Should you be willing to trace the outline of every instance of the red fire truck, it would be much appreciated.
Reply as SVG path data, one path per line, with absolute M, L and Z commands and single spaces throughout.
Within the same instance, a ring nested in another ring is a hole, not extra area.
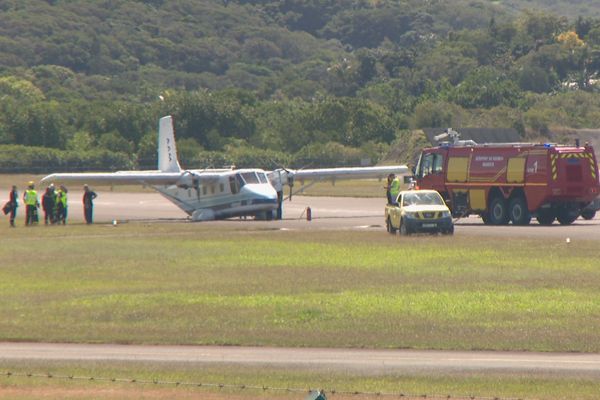
M 580 214 L 582 209 L 596 198 L 600 192 L 597 163 L 592 146 L 566 146 L 551 144 L 515 143 L 501 144 L 478 144 L 469 140 L 458 140 L 458 133 L 449 129 L 447 134 L 438 135 L 453 139 L 436 147 L 423 149 L 415 171 L 417 186 L 422 189 L 435 189 L 443 196 L 454 216 L 480 215 L 485 224 L 502 225 L 511 222 L 516 225 L 528 225 L 532 217 L 536 217 L 540 224 L 549 225 L 556 219 L 562 224 L 571 224 Z

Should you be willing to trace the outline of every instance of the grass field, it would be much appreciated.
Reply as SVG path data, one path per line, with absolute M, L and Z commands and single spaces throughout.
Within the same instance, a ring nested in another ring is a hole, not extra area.
M 370 347 L 375 348 L 466 349 L 561 351 L 600 351 L 600 330 L 591 322 L 600 320 L 600 261 L 596 242 L 569 243 L 547 240 L 510 240 L 499 242 L 493 238 L 453 237 L 421 237 L 401 239 L 378 232 L 289 232 L 216 229 L 199 224 L 128 224 L 115 227 L 105 226 L 34 227 L 18 229 L 0 228 L 2 238 L 0 278 L 0 340 L 80 342 Z
M 310 389 L 323 389 L 330 400 L 403 399 L 541 399 L 555 400 L 562 399 L 596 400 L 600 389 L 600 382 L 589 377 L 567 378 L 555 375 L 519 375 L 495 373 L 487 374 L 468 373 L 446 374 L 434 376 L 426 374 L 372 376 L 320 371 L 310 372 L 299 370 L 263 367 L 204 366 L 193 364 L 170 364 L 120 363 L 108 365 L 103 363 L 66 363 L 62 362 L 10 363 L 0 362 L 0 398 L 22 399 L 158 399 L 185 399 L 200 398 L 210 400 L 273 399 L 304 399 Z M 11 371 L 14 375 L 7 377 L 5 371 Z M 27 374 L 37 374 L 27 378 Z M 215 385 L 225 385 L 221 389 Z
M 600 352 L 600 258 L 595 241 L 566 242 L 552 239 L 504 240 L 471 236 L 398 238 L 381 232 L 261 231 L 245 225 L 241 230 L 191 223 L 131 223 L 114 227 L 106 225 L 77 225 L 10 229 L 0 225 L 0 340 L 77 342 L 254 345 L 335 347 L 469 349 Z M 139 366 L 17 364 L 2 362 L 0 370 L 9 370 L 137 378 L 152 377 L 165 380 L 291 387 L 325 387 L 370 392 L 419 393 L 555 399 L 566 398 L 597 398 L 600 384 L 588 377 L 486 375 L 434 376 L 363 376 L 225 367 Z M 147 386 L 1 377 L 0 390 L 14 398 L 40 398 L 40 392 L 57 394 L 53 398 L 89 398 L 90 389 L 96 398 L 161 398 L 198 396 L 197 389 Z M 227 393 L 208 391 L 201 398 L 272 398 L 273 394 L 242 392 Z M 283 393 L 276 396 L 303 398 L 297 394 Z

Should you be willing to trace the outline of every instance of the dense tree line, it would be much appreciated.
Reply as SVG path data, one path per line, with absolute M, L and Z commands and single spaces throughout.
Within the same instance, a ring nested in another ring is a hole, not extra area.
M 94 0 L 8 0 L 0 3 L 0 165 L 4 170 L 153 168 L 156 161 L 156 129 L 159 116 L 173 114 L 182 163 L 188 168 L 231 164 L 262 167 L 357 164 L 368 159 L 377 163 L 389 153 L 390 145 L 411 146 L 422 142 L 410 137 L 409 130 L 422 127 L 471 126 L 512 127 L 528 138 L 550 135 L 554 128 L 595 127 L 600 116 L 597 81 L 600 70 L 600 20 L 588 16 L 569 19 L 540 11 L 519 11 L 485 0 L 203 0 Z M 409 158 L 411 149 L 394 153 Z

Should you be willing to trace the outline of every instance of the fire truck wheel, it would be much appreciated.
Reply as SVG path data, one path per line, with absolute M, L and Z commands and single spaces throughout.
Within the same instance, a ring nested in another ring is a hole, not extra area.
M 591 220 L 595 217 L 596 213 L 596 211 L 592 210 L 583 210 L 581 213 L 581 217 L 586 220 Z
M 391 223 L 391 219 L 388 217 L 386 221 L 386 228 L 387 232 L 393 235 L 395 235 L 397 230 L 393 227 Z
M 489 219 L 489 223 L 492 225 L 506 225 L 509 221 L 509 217 L 506 202 L 503 197 L 497 196 L 491 202 L 490 206 Z
M 489 213 L 487 212 L 485 212 L 480 215 L 480 218 L 481 216 L 483 222 L 485 225 L 489 225 L 490 224 L 489 217 Z
M 526 202 L 524 198 L 520 196 L 518 196 L 511 199 L 509 203 L 509 213 L 510 219 L 514 225 L 529 225 L 531 218 L 531 216 L 527 208 Z
M 544 225 L 552 225 L 556 217 L 554 211 L 550 210 L 546 211 L 539 211 L 537 216 L 537 220 L 539 224 Z
M 568 206 L 561 206 L 558 210 L 557 215 L 557 219 L 561 225 L 569 225 L 573 223 L 577 218 L 579 216 L 579 212 L 576 208 Z

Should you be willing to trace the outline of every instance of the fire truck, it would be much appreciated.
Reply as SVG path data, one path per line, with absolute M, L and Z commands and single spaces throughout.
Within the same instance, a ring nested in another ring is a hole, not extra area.
M 594 200 L 600 192 L 597 163 L 593 148 L 587 144 L 580 147 L 578 142 L 573 146 L 550 144 L 518 143 L 490 144 L 478 144 L 470 140 L 459 140 L 459 134 L 449 128 L 446 133 L 437 136 L 436 140 L 451 139 L 434 147 L 423 149 L 415 170 L 415 184 L 419 189 L 436 189 L 444 198 L 454 217 L 476 214 L 480 216 L 487 225 L 505 225 L 511 222 L 515 225 L 528 225 L 534 216 L 541 225 L 550 225 L 556 220 L 566 226 L 576 220 L 584 208 Z

